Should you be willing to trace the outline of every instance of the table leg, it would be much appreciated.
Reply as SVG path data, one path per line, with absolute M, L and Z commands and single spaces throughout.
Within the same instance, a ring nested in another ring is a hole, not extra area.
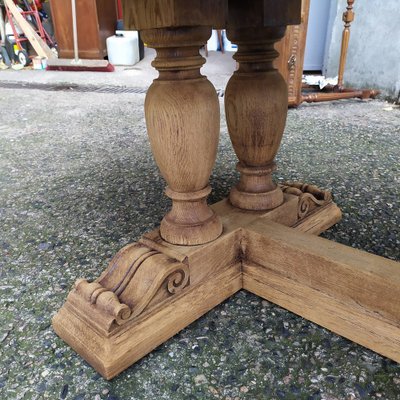
M 226 89 L 225 104 L 228 128 L 234 149 L 239 159 L 238 168 L 241 174 L 239 183 L 231 191 L 230 200 L 233 205 L 242 209 L 257 210 L 266 210 L 274 208 L 284 203 L 282 191 L 272 180 L 272 173 L 275 169 L 274 159 L 279 148 L 285 126 L 287 113 L 287 86 L 282 76 L 273 66 L 273 61 L 279 55 L 274 49 L 274 43 L 278 41 L 284 36 L 285 27 L 260 27 L 252 28 L 228 29 L 227 34 L 231 41 L 238 44 L 238 51 L 234 57 L 239 64 L 239 68 L 231 78 Z
M 142 31 L 142 36 L 147 45 L 157 50 L 157 56 L 152 65 L 159 71 L 159 78 L 155 80 L 149 89 L 146 99 L 145 112 L 148 132 L 155 159 L 168 185 L 166 193 L 173 201 L 172 209 L 162 220 L 160 230 L 161 236 L 166 242 L 182 245 L 196 245 L 210 242 L 222 234 L 222 225 L 219 218 L 207 205 L 206 199 L 211 190 L 208 182 L 216 157 L 219 135 L 220 117 L 219 104 L 215 89 L 205 76 L 201 75 L 200 68 L 206 61 L 198 52 L 206 42 L 211 33 L 211 27 L 185 27 L 187 28 L 150 29 Z

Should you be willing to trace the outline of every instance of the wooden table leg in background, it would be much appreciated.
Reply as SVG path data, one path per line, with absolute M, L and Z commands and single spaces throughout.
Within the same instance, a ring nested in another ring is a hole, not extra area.
M 342 35 L 342 39 L 340 57 L 337 89 L 342 92 L 344 85 L 344 76 L 345 68 L 350 37 L 350 26 L 354 19 L 353 5 L 355 0 L 347 0 L 347 8 L 343 15 L 343 22 L 345 23 L 344 28 Z
M 374 98 L 380 94 L 380 91 L 371 89 L 364 89 L 344 88 L 344 76 L 350 37 L 350 30 L 351 24 L 354 20 L 354 13 L 353 8 L 355 0 L 347 0 L 347 6 L 342 18 L 344 23 L 344 29 L 342 35 L 342 39 L 340 56 L 338 74 L 338 82 L 336 86 L 329 85 L 324 88 L 324 92 L 310 93 L 303 93 L 299 102 L 306 102 L 310 103 L 315 102 L 332 101 L 337 100 L 354 98 L 365 99 Z
M 234 149 L 239 159 L 238 168 L 241 174 L 239 184 L 230 192 L 230 200 L 233 205 L 242 209 L 255 210 L 269 210 L 279 206 L 284 202 L 282 189 L 272 181 L 272 173 L 275 169 L 274 159 L 280 146 L 286 121 L 288 96 L 286 83 L 278 71 L 273 68 L 273 60 L 279 55 L 274 49 L 274 43 L 280 40 L 284 35 L 286 26 L 279 27 L 265 27 L 228 29 L 227 33 L 231 41 L 239 46 L 234 58 L 239 64 L 239 69 L 234 73 L 227 86 L 225 96 L 225 104 L 228 129 Z
M 271 177 L 287 114 L 287 91 L 283 78 L 271 67 L 276 54 L 273 45 L 283 35 L 287 25 L 300 22 L 300 0 L 258 0 L 251 3 L 238 0 L 151 0 L 124 1 L 127 28 L 139 29 L 148 45 L 158 50 L 153 65 L 161 74 L 148 91 L 145 107 L 146 122 L 155 159 L 168 184 L 166 193 L 173 201 L 172 209 L 161 222 L 160 228 L 143 236 L 138 242 L 127 245 L 113 258 L 108 267 L 93 283 L 80 278 L 52 322 L 55 331 L 107 379 L 112 378 L 211 309 L 241 289 L 248 290 L 395 360 L 400 362 L 400 269 L 397 263 L 315 237 L 341 219 L 341 213 L 329 193 L 309 184 L 293 183 L 277 186 Z M 240 65 L 229 83 L 226 93 L 226 110 L 229 132 L 239 161 L 240 181 L 232 190 L 230 198 L 208 207 L 206 201 L 210 189 L 208 181 L 215 160 L 219 129 L 219 106 L 216 93 L 210 82 L 199 73 L 204 60 L 198 53 L 210 35 L 212 27 L 227 28 L 229 38 L 240 45 L 236 58 Z

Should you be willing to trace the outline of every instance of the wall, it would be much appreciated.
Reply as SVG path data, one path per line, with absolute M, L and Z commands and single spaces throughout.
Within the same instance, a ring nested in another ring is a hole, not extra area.
M 354 4 L 355 19 L 351 26 L 351 34 L 344 79 L 346 85 L 361 88 L 374 88 L 381 89 L 384 95 L 388 95 L 392 97 L 398 97 L 400 89 L 400 0 L 356 0 Z M 325 74 L 330 77 L 337 76 L 338 67 L 340 55 L 341 37 L 344 25 L 342 21 L 342 16 L 347 4 L 347 0 L 332 0 L 333 6 L 332 10 L 334 21 L 331 37 L 327 39 L 327 44 L 325 62 Z

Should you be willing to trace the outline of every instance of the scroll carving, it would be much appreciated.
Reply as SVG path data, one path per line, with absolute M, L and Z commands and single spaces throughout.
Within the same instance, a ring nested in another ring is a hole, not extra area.
M 117 296 L 114 292 L 108 290 L 96 282 L 89 283 L 84 279 L 79 279 L 75 284 L 75 290 L 88 302 L 93 305 L 96 305 L 98 309 L 114 317 L 117 324 L 120 325 L 129 320 L 132 314 L 132 311 L 129 306 L 120 302 Z
M 168 295 L 175 295 L 184 289 L 189 284 L 189 268 L 186 264 L 174 263 L 159 274 L 152 283 L 150 288 L 132 311 L 132 317 L 136 317 L 143 313 L 152 300 L 160 290 L 165 290 L 163 287 L 164 282 L 166 282 L 166 289 Z
M 315 208 L 324 206 L 332 202 L 332 196 L 329 191 L 325 191 L 321 189 L 314 185 L 305 184 L 300 182 L 288 182 L 281 185 L 281 190 L 285 193 L 294 195 L 299 196 L 298 209 L 298 218 L 301 219 L 305 217 L 312 212 Z
M 80 279 L 75 283 L 75 288 L 71 294 L 78 297 L 78 303 L 84 302 L 83 307 L 91 306 L 110 322 L 108 326 L 111 328 L 114 323 L 120 326 L 144 313 L 148 309 L 179 293 L 189 285 L 189 279 L 190 275 L 187 263 L 174 259 L 156 250 L 148 247 L 142 243 L 127 245 L 113 259 L 107 269 L 100 278 L 93 282 L 89 282 L 84 279 Z
M 186 265 L 184 266 L 187 268 L 178 270 L 169 275 L 167 282 L 167 286 L 169 293 L 174 294 L 178 293 L 187 285 L 189 278 L 189 271 L 187 266 Z

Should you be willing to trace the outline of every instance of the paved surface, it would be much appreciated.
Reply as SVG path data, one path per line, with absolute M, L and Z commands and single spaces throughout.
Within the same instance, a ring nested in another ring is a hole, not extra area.
M 20 89 L 1 89 L 0 101 L 0 399 L 106 399 L 110 400 L 151 399 L 400 399 L 400 365 L 333 334 L 251 294 L 241 292 L 209 313 L 110 382 L 106 381 L 51 331 L 50 319 L 64 302 L 67 292 L 78 277 L 95 278 L 104 268 L 108 259 L 124 245 L 157 225 L 170 204 L 162 194 L 164 183 L 154 164 L 146 136 L 143 112 L 144 94 L 121 94 L 54 92 Z M 298 179 L 332 190 L 345 215 L 343 221 L 324 235 L 328 238 L 390 258 L 399 259 L 399 201 L 400 112 L 379 101 L 349 101 L 305 105 L 289 112 L 287 128 L 278 160 L 277 180 Z M 222 199 L 237 179 L 234 167 L 236 162 L 222 116 L 221 142 L 216 166 L 211 179 L 213 189 L 212 202 Z
M 109 73 L 77 72 L 63 71 L 41 71 L 30 69 L 24 69 L 23 71 L 5 70 L 0 72 L 0 82 L 7 82 L 11 81 L 23 83 L 35 82 L 37 84 L 64 84 L 87 85 L 101 86 L 105 85 L 132 87 L 147 88 L 153 79 L 157 77 L 158 73 L 151 67 L 151 63 L 155 56 L 155 50 L 147 48 L 145 50 L 145 58 L 137 64 L 131 67 L 127 67 L 117 66 L 115 72 Z M 226 87 L 226 84 L 235 68 L 236 64 L 232 57 L 232 53 L 223 53 L 210 51 L 207 59 L 207 63 L 202 68 L 203 73 L 208 76 L 217 89 L 222 89 Z

